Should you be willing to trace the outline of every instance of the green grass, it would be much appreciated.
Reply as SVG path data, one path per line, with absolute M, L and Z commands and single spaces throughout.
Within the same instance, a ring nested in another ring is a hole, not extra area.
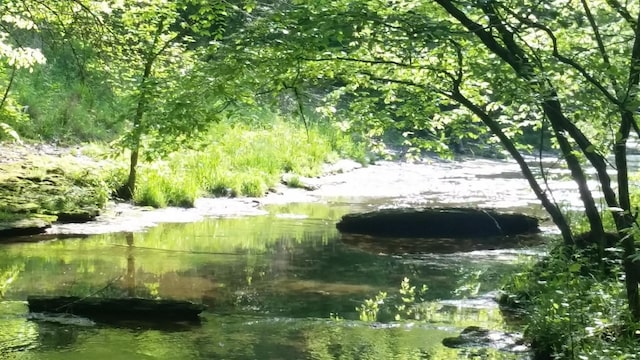
M 264 111 L 262 122 L 251 127 L 238 120 L 221 122 L 213 125 L 196 150 L 185 150 L 172 153 L 161 160 L 140 164 L 137 185 L 134 200 L 136 204 L 157 207 L 174 206 L 191 207 L 199 196 L 240 196 L 261 197 L 279 182 L 282 174 L 288 172 L 301 176 L 318 176 L 324 163 L 334 161 L 343 157 L 364 158 L 364 146 L 356 145 L 350 137 L 329 126 L 315 126 L 307 130 L 301 125 Z M 107 182 L 115 185 L 124 183 L 127 173 L 125 156 L 116 159 L 120 165 L 111 169 L 109 176 L 103 176 Z M 108 150 L 92 144 L 83 153 L 98 156 Z

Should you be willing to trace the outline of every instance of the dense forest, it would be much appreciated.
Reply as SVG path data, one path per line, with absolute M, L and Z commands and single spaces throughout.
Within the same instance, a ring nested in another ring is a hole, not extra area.
M 508 281 L 506 302 L 524 303 L 529 310 L 528 335 L 542 356 L 554 354 L 567 358 L 633 358 L 640 328 L 637 204 L 628 163 L 627 140 L 640 132 L 637 121 L 640 74 L 640 4 L 615 0 L 531 1 L 295 0 L 261 1 L 158 0 L 64 1 L 10 0 L 0 3 L 0 137 L 8 142 L 40 142 L 70 145 L 93 142 L 97 153 L 115 158 L 118 165 L 98 180 L 106 188 L 97 196 L 99 205 L 112 195 L 142 204 L 190 206 L 201 195 L 263 195 L 284 172 L 315 176 L 321 163 L 349 156 L 365 163 L 391 146 L 402 147 L 409 157 L 432 151 L 447 157 L 464 146 L 480 148 L 490 143 L 519 164 L 524 177 L 561 234 L 561 242 L 548 259 Z M 543 170 L 535 173 L 522 155 L 544 150 L 556 152 L 568 170 L 582 201 L 581 221 L 555 201 Z M 588 179 L 593 168 L 596 184 Z

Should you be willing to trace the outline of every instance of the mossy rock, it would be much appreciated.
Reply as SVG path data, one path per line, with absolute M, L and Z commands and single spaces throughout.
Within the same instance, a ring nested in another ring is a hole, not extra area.
M 104 206 L 108 192 L 106 185 L 101 179 L 99 169 L 87 169 L 87 164 L 76 162 L 74 158 L 58 158 L 46 156 L 41 156 L 36 163 L 26 159 L 19 163 L 0 163 L 0 212 L 14 214 L 18 218 L 28 218 L 37 215 L 48 215 L 60 222 L 85 222 L 94 220 L 99 213 L 99 209 Z
M 66 212 L 61 212 L 57 213 L 57 221 L 61 223 L 83 223 L 95 220 L 100 213 L 100 211 L 96 208 L 86 208 L 84 209 L 78 209 L 71 211 Z

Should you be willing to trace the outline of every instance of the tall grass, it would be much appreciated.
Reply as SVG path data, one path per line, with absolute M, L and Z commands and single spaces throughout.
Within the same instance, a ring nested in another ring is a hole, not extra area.
M 307 129 L 299 124 L 274 115 L 270 115 L 262 124 L 253 124 L 253 128 L 246 124 L 238 121 L 226 121 L 212 125 L 210 130 L 197 150 L 186 150 L 173 153 L 161 160 L 141 165 L 139 178 L 134 200 L 138 204 L 157 207 L 172 206 L 192 207 L 197 196 L 246 196 L 257 197 L 262 196 L 279 182 L 281 174 L 288 172 L 303 176 L 315 176 L 320 175 L 323 163 L 334 161 L 342 157 L 364 158 L 365 151 L 364 146 L 357 145 L 346 135 L 329 126 L 314 126 Z M 121 177 L 126 173 L 121 169 Z

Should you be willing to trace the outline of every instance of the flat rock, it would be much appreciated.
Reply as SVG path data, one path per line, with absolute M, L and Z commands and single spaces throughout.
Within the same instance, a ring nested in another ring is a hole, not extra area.
M 469 238 L 503 236 L 525 234 L 539 232 L 537 218 L 521 214 L 501 213 L 491 210 L 476 208 L 423 208 L 419 209 L 405 208 L 401 209 L 384 209 L 371 212 L 344 215 L 337 225 L 337 229 L 342 233 L 392 237 L 450 238 Z
M 44 233 L 51 225 L 50 223 L 42 219 L 30 218 L 13 221 L 5 222 L 0 222 L 0 238 L 11 237 L 34 235 Z
M 295 175 L 296 174 L 286 173 L 281 176 L 281 182 L 286 185 L 290 187 L 295 187 L 304 189 L 310 191 L 317 190 L 320 186 L 318 183 L 317 179 Z
M 62 223 L 85 223 L 90 221 L 94 221 L 101 212 L 96 208 L 89 208 L 87 209 L 79 209 L 75 211 L 67 212 L 61 212 L 57 214 L 57 222 Z

